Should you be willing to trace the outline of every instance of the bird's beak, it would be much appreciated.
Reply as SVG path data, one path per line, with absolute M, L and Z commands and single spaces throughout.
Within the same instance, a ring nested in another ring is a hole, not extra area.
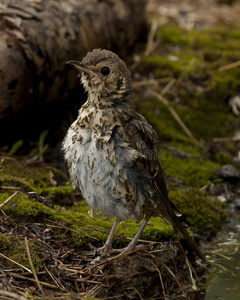
M 68 64 L 72 65 L 78 70 L 85 73 L 89 74 L 91 76 L 97 76 L 97 74 L 85 66 L 82 62 L 78 61 L 71 60 L 65 63 Z

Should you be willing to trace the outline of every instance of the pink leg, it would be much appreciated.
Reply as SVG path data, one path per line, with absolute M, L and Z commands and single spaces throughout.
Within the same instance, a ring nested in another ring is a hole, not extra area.
M 127 253 L 133 251 L 134 249 L 145 250 L 145 246 L 144 245 L 140 245 L 136 246 L 137 241 L 150 218 L 151 216 L 152 215 L 147 215 L 143 221 L 141 225 L 136 234 L 132 240 L 126 248 L 121 249 L 122 251 L 122 253 Z
M 98 253 L 99 252 L 101 253 L 108 252 L 114 252 L 115 250 L 116 249 L 112 249 L 112 241 L 116 230 L 119 223 L 119 220 L 116 218 L 113 225 L 110 233 L 106 242 L 103 247 L 99 248 L 97 248 L 97 249 L 92 246 L 92 248 L 96 249 Z
M 151 216 L 152 215 L 147 215 L 141 225 L 136 234 L 132 240 L 126 248 L 118 249 L 113 249 L 112 246 L 112 241 L 116 230 L 119 223 L 119 220 L 115 219 L 113 226 L 106 242 L 104 246 L 100 248 L 97 249 L 92 246 L 91 247 L 97 250 L 97 252 L 101 253 L 110 252 L 114 252 L 127 253 L 133 251 L 134 249 L 141 250 L 145 250 L 145 246 L 144 245 L 140 245 L 136 246 L 137 241 L 146 225 Z

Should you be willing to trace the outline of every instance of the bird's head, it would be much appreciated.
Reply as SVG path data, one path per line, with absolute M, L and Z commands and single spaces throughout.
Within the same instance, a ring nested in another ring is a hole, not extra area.
M 132 89 L 131 79 L 131 75 L 125 63 L 114 53 L 108 50 L 96 49 L 94 51 L 88 52 L 81 62 L 77 61 L 68 61 L 67 64 L 71 64 L 80 71 L 81 81 L 88 93 L 93 94 L 96 98 L 96 95 L 102 99 L 106 99 L 107 102 L 112 102 L 126 98 L 125 96 L 130 94 Z

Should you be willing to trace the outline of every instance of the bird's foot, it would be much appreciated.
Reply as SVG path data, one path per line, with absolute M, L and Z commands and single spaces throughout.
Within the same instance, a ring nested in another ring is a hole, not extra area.
M 103 246 L 99 248 L 96 247 L 89 243 L 89 247 L 97 253 L 105 253 L 118 252 L 114 250 L 119 250 L 117 249 L 113 249 L 111 244 L 107 244 L 107 243 Z
M 131 245 L 131 242 L 127 247 L 121 249 L 117 249 L 119 253 L 120 252 L 122 253 L 120 254 L 130 253 L 128 252 L 137 251 L 142 251 L 146 250 L 146 246 L 144 245 L 136 245 L 138 246 Z
M 129 244 L 127 247 L 118 249 L 114 249 L 111 244 L 106 244 L 103 246 L 99 248 L 94 247 L 93 245 L 89 243 L 89 247 L 97 253 L 118 253 L 123 254 L 128 253 L 134 251 L 142 251 L 146 250 L 146 246 L 144 245 L 137 245 L 137 246 Z

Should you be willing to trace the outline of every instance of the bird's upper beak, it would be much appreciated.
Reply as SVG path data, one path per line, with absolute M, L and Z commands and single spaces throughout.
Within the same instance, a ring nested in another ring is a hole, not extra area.
M 84 65 L 82 62 L 78 61 L 71 60 L 65 63 L 68 64 L 72 65 L 78 70 L 82 72 L 84 72 L 90 75 L 91 76 L 97 76 L 97 74 Z

